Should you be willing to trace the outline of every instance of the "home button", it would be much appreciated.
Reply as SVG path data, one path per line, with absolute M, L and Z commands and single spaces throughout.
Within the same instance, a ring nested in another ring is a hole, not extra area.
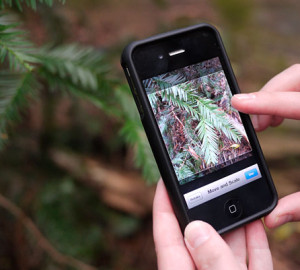
M 240 216 L 242 213 L 242 208 L 239 200 L 237 199 L 229 199 L 225 204 L 224 210 L 226 215 L 230 217 L 236 218 Z

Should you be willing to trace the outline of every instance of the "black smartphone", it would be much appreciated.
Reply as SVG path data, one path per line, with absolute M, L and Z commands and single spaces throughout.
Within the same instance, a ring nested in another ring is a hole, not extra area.
M 277 194 L 252 125 L 249 116 L 238 112 L 231 105 L 231 96 L 240 92 L 218 31 L 212 26 L 206 23 L 162 34 L 129 44 L 124 50 L 120 60 L 139 111 L 141 119 L 176 215 L 182 230 L 192 220 L 202 220 L 208 222 L 221 234 L 268 214 L 277 204 Z

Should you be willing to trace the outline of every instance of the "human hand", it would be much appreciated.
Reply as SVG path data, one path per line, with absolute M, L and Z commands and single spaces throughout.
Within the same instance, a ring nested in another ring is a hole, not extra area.
M 153 230 L 159 270 L 184 270 L 198 269 L 221 270 L 261 269 L 268 270 L 273 269 L 271 256 L 265 232 L 261 221 L 259 220 L 224 235 L 223 238 L 207 223 L 200 221 L 195 221 L 189 224 L 185 230 L 185 236 L 183 237 L 179 225 L 172 208 L 163 182 L 161 179 L 158 183 L 154 200 L 153 211 Z M 247 254 L 248 256 L 248 267 L 247 264 Z
M 252 120 L 254 128 L 258 131 L 261 131 L 265 129 L 269 126 L 277 126 L 282 122 L 284 118 L 296 119 L 300 119 L 300 64 L 296 64 L 285 70 L 273 78 L 258 92 L 246 94 L 237 94 L 233 96 L 231 101 L 233 106 L 238 110 L 245 113 L 253 114 Z
M 254 114 L 252 118 L 253 124 L 256 130 L 259 131 L 263 130 L 269 126 L 277 126 L 282 122 L 284 118 L 299 119 L 300 121 L 300 64 L 297 64 L 290 67 L 279 74 L 269 81 L 259 92 L 247 94 L 237 94 L 232 99 L 232 105 L 238 110 L 245 113 Z M 290 221 L 300 221 L 300 192 L 298 192 L 287 196 L 281 199 L 276 207 L 265 219 L 265 224 L 270 228 L 274 228 Z
M 288 222 L 296 221 L 300 221 L 300 192 L 299 192 L 292 194 L 285 197 L 279 200 L 278 204 L 274 210 L 267 216 L 265 218 L 265 223 L 267 227 L 271 228 L 275 228 Z

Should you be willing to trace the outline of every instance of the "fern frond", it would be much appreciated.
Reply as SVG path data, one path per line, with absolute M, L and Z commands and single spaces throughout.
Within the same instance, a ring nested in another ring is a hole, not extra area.
M 207 120 L 203 118 L 198 125 L 196 129 L 198 132 L 199 137 L 202 143 L 201 146 L 201 151 L 203 155 L 207 165 L 214 165 L 218 163 L 218 156 L 219 150 L 218 143 L 219 139 L 217 135 L 213 125 Z
M 187 102 L 188 98 L 187 92 L 188 93 L 184 87 L 181 86 L 183 85 L 177 85 L 172 87 L 171 87 L 161 91 L 163 97 L 166 96 L 166 97 L 172 95 L 175 99 L 178 95 L 179 100 L 183 100 L 183 101 Z
M 202 98 L 202 99 L 197 100 L 197 104 L 199 111 L 203 118 L 210 122 L 213 126 L 217 130 L 221 132 L 229 139 L 234 141 L 235 142 L 240 142 L 242 135 L 232 124 L 225 116 L 226 116 L 225 112 L 212 102 L 211 100 Z
M 19 118 L 20 109 L 26 106 L 28 101 L 29 97 L 34 95 L 35 92 L 38 88 L 38 83 L 35 78 L 33 74 L 29 72 L 24 74 L 20 74 L 14 73 L 7 71 L 2 71 L 0 74 L 0 135 L 0 147 L 3 145 L 4 141 L 7 136 L 7 126 L 12 123 L 16 122 Z
M 178 175 L 178 178 L 181 179 L 185 179 L 194 175 L 195 173 L 192 169 L 192 167 L 186 166 L 186 165 L 175 169 L 176 175 Z
M 34 10 L 38 9 L 37 8 L 37 3 L 45 4 L 49 6 L 52 6 L 54 1 L 52 0 L 14 0 L 1 0 L 0 4 L 0 8 L 3 9 L 7 6 L 12 7 L 14 4 L 21 12 L 23 9 L 22 5 L 26 4 L 26 6 L 31 8 Z M 65 0 L 57 0 L 63 4 L 67 1 Z
M 185 151 L 178 153 L 172 161 L 175 171 L 176 174 L 180 180 L 185 179 L 192 176 L 196 173 L 195 168 L 197 168 L 190 160 L 190 156 L 189 152 Z
M 73 45 L 66 45 L 55 48 L 45 47 L 36 53 L 35 56 L 39 65 L 37 69 L 37 74 L 49 85 L 51 90 L 59 90 L 74 94 L 91 102 L 109 114 L 120 117 L 120 111 L 113 106 L 114 101 L 111 89 L 114 85 L 106 78 L 107 68 L 103 59 L 103 54 L 100 52 L 91 48 L 83 48 L 77 45 L 71 44 Z
M 199 155 L 202 156 L 208 166 L 215 165 L 218 163 L 219 146 L 219 138 L 220 134 L 224 134 L 229 139 L 236 143 L 240 142 L 242 135 L 233 125 L 228 118 L 223 110 L 212 100 L 196 94 L 192 83 L 184 83 L 162 90 L 159 92 L 164 102 L 168 102 L 168 106 L 172 105 L 182 111 L 184 111 L 190 115 L 188 118 L 196 120 L 198 123 L 194 131 L 188 124 L 184 130 L 187 140 L 195 147 L 201 148 Z M 195 139 L 193 133 L 196 131 L 198 138 Z M 189 132 L 190 128 L 193 132 Z
M 154 92 L 152 93 L 151 93 L 147 95 L 151 106 L 155 111 L 157 108 L 157 103 L 158 99 L 157 94 L 158 93 Z M 147 92 L 147 89 L 146 90 Z
M 34 57 L 32 57 L 31 53 L 33 49 L 33 44 L 27 40 L 25 31 L 19 30 L 16 28 L 19 24 L 14 23 L 10 16 L 6 15 L 4 16 L 0 16 L 0 60 L 1 64 L 8 63 L 9 69 L 19 71 L 30 71 L 33 69 L 33 65 L 32 65 L 35 61 Z
M 171 87 L 176 85 L 182 83 L 185 79 L 182 74 L 162 74 L 164 75 L 160 75 L 152 79 L 156 82 L 155 83 L 159 86 L 159 89 L 164 89 L 171 88 Z
M 103 83 L 108 81 L 106 77 L 107 71 L 107 67 L 105 64 L 102 53 L 93 49 L 82 48 L 77 45 L 69 45 L 51 49 L 48 47 L 43 49 L 35 55 L 39 63 L 37 73 L 54 89 L 58 89 L 75 95 L 91 102 L 108 114 L 113 116 L 125 123 L 121 133 L 127 143 L 134 148 L 136 166 L 142 168 L 143 174 L 148 181 L 152 182 L 157 181 L 159 174 L 152 153 L 140 121 L 139 115 L 131 95 L 128 87 L 124 85 L 115 88 L 114 82 L 108 83 Z
M 91 91 L 96 91 L 98 88 L 98 76 L 105 73 L 107 70 L 103 61 L 103 55 L 102 53 L 91 48 L 83 48 L 75 44 L 61 46 L 56 48 L 44 47 L 35 55 L 40 65 L 39 69 L 44 76 L 50 75 L 51 81 L 54 79 L 52 84 L 59 83 L 59 84 L 64 81 Z
M 210 100 L 202 98 L 202 99 L 197 100 L 197 105 L 202 118 L 201 120 L 195 129 L 202 143 L 201 147 L 203 155 L 205 160 L 208 165 L 214 165 L 218 163 L 218 159 L 219 145 L 218 143 L 219 139 L 217 133 L 218 131 L 221 135 L 223 133 L 227 138 L 235 142 L 240 142 L 242 135 L 231 123 L 225 116 L 225 112 L 223 111 L 216 105 Z

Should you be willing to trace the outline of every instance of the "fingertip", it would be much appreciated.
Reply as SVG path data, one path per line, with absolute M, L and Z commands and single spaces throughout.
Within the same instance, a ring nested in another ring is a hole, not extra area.
M 270 229 L 276 228 L 282 225 L 291 221 L 293 221 L 293 216 L 289 214 L 278 216 L 280 215 L 273 215 L 269 214 L 271 215 L 265 217 L 264 222 L 265 220 L 265 225 Z
M 234 108 L 238 110 L 243 112 L 247 111 L 249 101 L 251 104 L 252 102 L 256 97 L 256 95 L 252 93 L 248 94 L 244 94 L 244 93 L 242 94 L 235 94 L 231 99 L 231 103 Z
M 200 221 L 193 221 L 186 227 L 185 232 L 185 242 L 188 249 L 192 257 L 194 262 L 197 269 L 208 269 L 212 270 L 223 269 L 224 265 L 230 269 L 238 269 L 237 262 L 234 257 L 232 252 L 229 247 L 217 232 L 213 228 L 212 226 L 207 223 Z
M 237 101 L 249 101 L 255 99 L 256 99 L 256 94 L 254 93 L 238 93 L 240 94 L 236 94 L 232 97 Z
M 231 100 L 231 104 L 234 108 L 238 109 L 236 107 L 238 104 L 238 100 L 236 96 L 239 94 L 236 94 L 232 96 Z
M 232 97 L 231 102 L 232 106 L 237 110 L 244 113 L 250 114 L 254 113 L 251 117 L 252 122 L 253 126 L 256 131 L 262 131 L 268 127 L 269 125 L 270 120 L 265 118 L 267 118 L 270 116 L 255 114 L 255 110 L 256 106 L 255 99 L 257 99 L 257 93 L 252 93 L 248 94 L 236 94 Z
M 241 94 L 236 94 L 232 96 L 231 101 L 231 105 L 237 110 L 239 110 L 240 106 L 240 100 L 237 96 Z
M 272 211 L 274 212 L 272 212 L 266 216 L 264 218 L 264 223 L 267 228 L 272 229 L 276 227 L 277 219 L 277 215 L 275 214 L 275 210 Z
M 188 247 L 194 249 L 199 247 L 200 246 L 210 238 L 211 232 L 211 226 L 208 224 L 202 221 L 194 221 L 190 223 L 189 223 L 186 228 L 184 234 L 186 243 Z
M 300 192 L 296 192 L 280 199 L 276 207 L 270 214 L 265 217 L 265 225 L 269 228 L 275 228 L 288 222 L 295 221 L 299 221 L 300 219 Z

